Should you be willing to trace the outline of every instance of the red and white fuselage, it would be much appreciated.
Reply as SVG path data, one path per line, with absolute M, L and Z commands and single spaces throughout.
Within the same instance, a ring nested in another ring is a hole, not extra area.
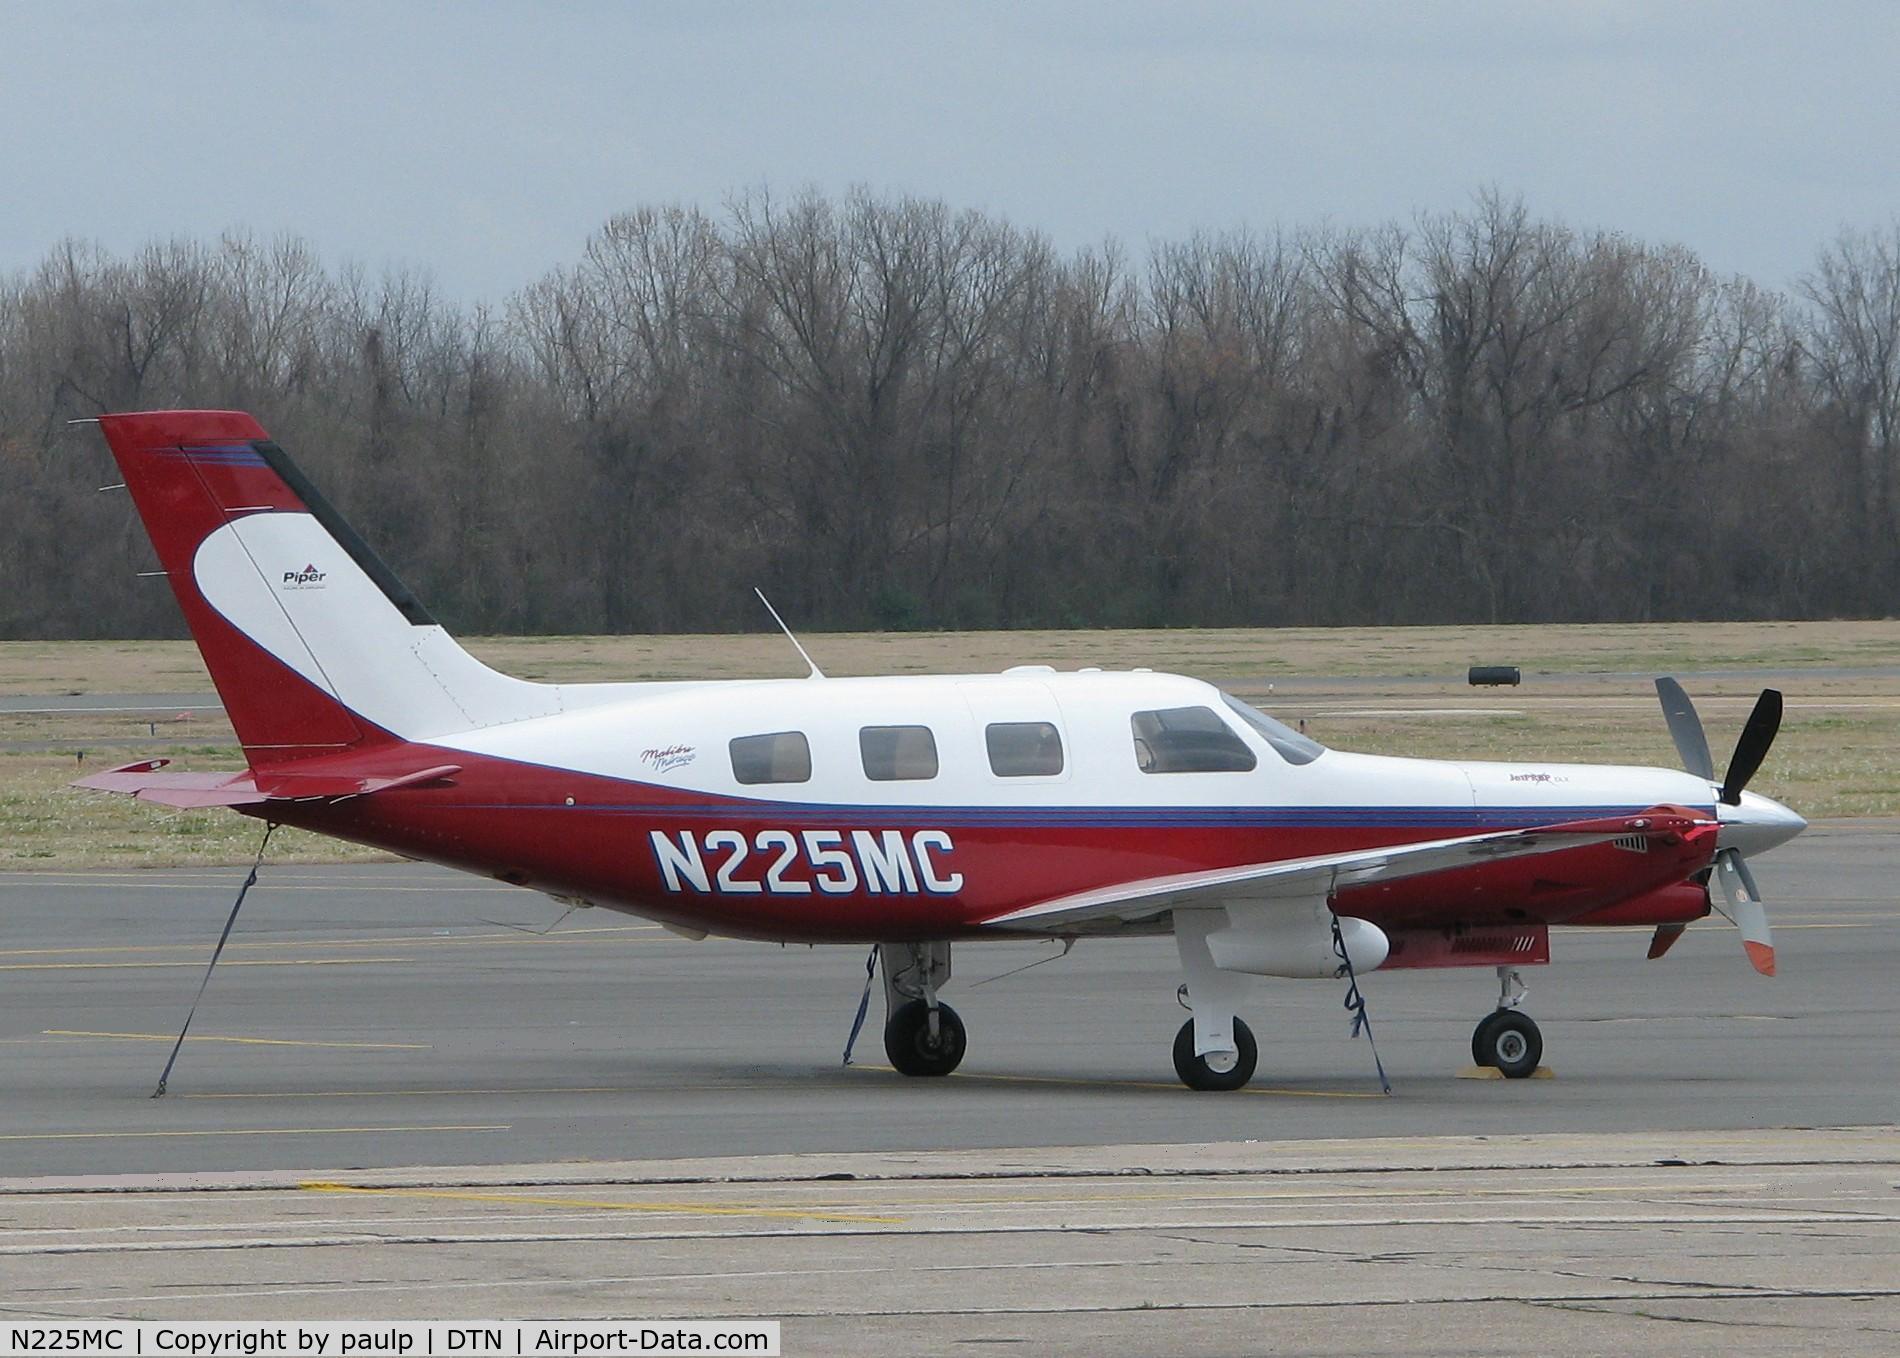
M 1060 673 L 1039 665 L 988 675 L 572 685 L 530 683 L 500 675 L 467 655 L 350 531 L 247 415 L 162 411 L 100 420 L 251 765 L 232 775 L 166 774 L 155 760 L 83 781 L 174 805 L 219 805 L 665 922 L 682 931 L 787 941 L 934 942 L 998 933 L 1059 937 L 1174 930 L 1190 952 L 1232 972 L 1325 976 L 1334 970 L 1333 920 L 1360 966 L 1544 961 L 1551 923 L 1681 924 L 1708 911 L 1704 874 L 1720 846 L 1760 851 L 1800 830 L 1800 818 L 1759 796 L 1719 807 L 1711 779 L 1668 769 L 1396 759 L 1323 750 L 1196 679 L 1142 671 Z M 1199 1034 L 1219 1050 L 1218 1022 Z

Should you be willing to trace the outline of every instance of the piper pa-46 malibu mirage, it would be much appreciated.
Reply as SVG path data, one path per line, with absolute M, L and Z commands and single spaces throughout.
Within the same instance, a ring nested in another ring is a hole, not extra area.
M 1744 857 L 1790 840 L 1806 823 L 1789 809 L 1744 789 L 1775 737 L 1781 695 L 1765 690 L 1719 783 L 1695 709 L 1672 679 L 1657 684 L 1684 770 L 1379 758 L 1327 749 L 1202 681 L 1167 674 L 1026 667 L 989 675 L 749 681 L 539 685 L 499 675 L 463 651 L 245 413 L 184 411 L 107 415 L 100 423 L 249 761 L 242 773 L 167 773 L 156 759 L 79 780 L 171 807 L 219 806 L 659 921 L 684 935 L 877 946 L 887 999 L 886 1052 L 904 1075 L 946 1075 L 963 1057 L 966 1030 L 940 996 L 955 939 L 1174 934 L 1190 1016 L 1173 1042 L 1175 1069 L 1191 1089 L 1238 1089 L 1255 1070 L 1256 1042 L 1238 1014 L 1252 976 L 1350 979 L 1382 967 L 1495 966 L 1501 997 L 1473 1034 L 1474 1059 L 1514 1078 L 1533 1073 L 1543 1050 L 1538 1028 L 1519 1008 L 1519 968 L 1548 962 L 1550 925 L 1653 925 L 1652 959 L 1710 910 L 1713 877 L 1757 971 L 1775 970 L 1767 921 Z

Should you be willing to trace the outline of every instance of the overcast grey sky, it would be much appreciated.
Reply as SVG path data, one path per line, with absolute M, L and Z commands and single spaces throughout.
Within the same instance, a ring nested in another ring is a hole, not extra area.
M 155 235 L 298 231 L 329 260 L 425 265 L 452 296 L 495 300 L 577 254 L 586 235 L 614 211 L 677 201 L 716 210 L 735 188 L 842 190 L 855 183 L 997 212 L 1070 248 L 1113 235 L 1134 246 L 1203 227 L 1370 223 L 1465 205 L 1484 184 L 1523 195 L 1536 214 L 1691 246 L 1714 268 L 1785 287 L 1842 225 L 1881 226 L 1900 207 L 1900 5 L 1887 0 L 1828 3 L 1491 3 L 1133 4 L 666 3 L 0 3 L 0 272 L 29 266 L 69 233 L 126 250 Z

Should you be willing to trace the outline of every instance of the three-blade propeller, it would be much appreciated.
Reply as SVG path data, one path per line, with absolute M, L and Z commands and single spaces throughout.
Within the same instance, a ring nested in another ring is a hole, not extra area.
M 1740 929 L 1749 961 L 1761 975 L 1775 975 L 1775 957 L 1767 917 L 1759 889 L 1738 847 L 1719 847 L 1712 872 L 1728 907 L 1721 912 Z M 1716 796 L 1723 806 L 1739 807 L 1747 784 L 1758 771 L 1777 734 L 1783 713 L 1782 694 L 1767 688 L 1760 695 L 1740 737 Z M 1686 771 L 1714 785 L 1715 776 L 1706 736 L 1694 705 L 1676 679 L 1657 678 L 1656 687 L 1673 740 Z M 1655 943 L 1668 947 L 1659 935 Z

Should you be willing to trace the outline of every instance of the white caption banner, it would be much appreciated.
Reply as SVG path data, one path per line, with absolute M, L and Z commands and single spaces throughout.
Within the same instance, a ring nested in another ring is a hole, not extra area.
M 261 1355 L 298 1355 L 302 1358 L 433 1358 L 437 1355 L 486 1358 L 615 1358 L 619 1355 L 682 1354 L 735 1354 L 780 1358 L 780 1321 L 627 1321 L 623 1322 L 488 1322 L 455 1324 L 424 1322 L 334 1323 L 250 1322 L 217 1323 L 105 1322 L 6 1324 L 0 1328 L 0 1355 L 60 1355 L 66 1358 L 143 1358 L 160 1355 L 187 1358 L 257 1358 Z

